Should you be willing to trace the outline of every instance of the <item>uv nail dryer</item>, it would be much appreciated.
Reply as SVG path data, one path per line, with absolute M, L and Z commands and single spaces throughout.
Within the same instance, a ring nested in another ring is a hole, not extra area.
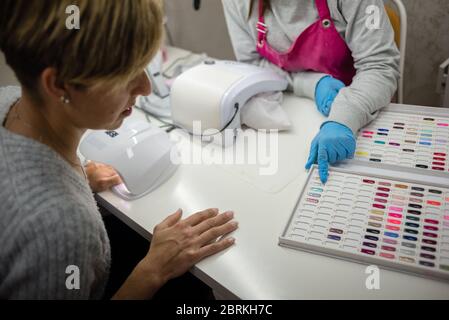
M 221 131 L 227 128 L 231 129 L 240 128 L 240 110 L 250 98 L 262 92 L 281 91 L 286 90 L 288 83 L 286 79 L 272 70 L 253 65 L 230 61 L 206 61 L 201 64 L 190 69 L 179 76 L 174 82 L 171 89 L 171 99 L 172 117 L 174 124 L 181 127 L 194 134 L 202 135 L 204 131 L 212 129 Z M 195 122 L 201 126 L 200 133 L 194 126 Z
M 127 200 L 136 199 L 145 195 L 157 188 L 171 176 L 175 171 L 177 167 L 177 152 L 175 144 L 170 140 L 168 134 L 162 129 L 143 120 L 137 120 L 132 118 L 125 119 L 120 129 L 108 131 L 102 130 L 94 130 L 89 132 L 82 141 L 79 147 L 79 151 L 86 159 L 110 165 L 119 173 L 124 183 L 112 188 L 112 191 L 121 197 Z

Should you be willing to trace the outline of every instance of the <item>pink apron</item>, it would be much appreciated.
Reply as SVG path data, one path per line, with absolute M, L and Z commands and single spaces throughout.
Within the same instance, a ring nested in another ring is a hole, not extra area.
M 257 50 L 261 56 L 265 58 L 274 64 L 289 72 L 308 71 L 312 71 L 329 74 L 333 77 L 342 81 L 347 85 L 350 85 L 355 74 L 354 61 L 350 50 L 346 43 L 337 31 L 331 18 L 327 0 L 315 0 L 319 15 L 319 20 L 311 25 L 299 35 L 288 51 L 284 52 L 278 52 L 269 45 L 267 41 L 267 36 L 268 28 L 264 22 L 264 11 L 263 0 L 259 0 L 259 20 L 257 25 L 258 37 Z

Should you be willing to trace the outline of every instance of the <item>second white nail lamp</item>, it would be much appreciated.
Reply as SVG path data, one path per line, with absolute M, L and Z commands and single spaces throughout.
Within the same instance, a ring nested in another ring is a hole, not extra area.
M 103 130 L 93 130 L 86 134 L 79 147 L 79 151 L 86 159 L 110 165 L 116 169 L 125 183 L 112 188 L 112 191 L 122 198 L 128 200 L 133 200 L 141 197 L 151 192 L 168 179 L 175 171 L 177 167 L 176 160 L 177 152 L 175 144 L 170 140 L 168 134 L 162 129 L 143 120 L 139 120 L 132 117 L 125 119 L 125 120 L 119 129 L 109 131 Z

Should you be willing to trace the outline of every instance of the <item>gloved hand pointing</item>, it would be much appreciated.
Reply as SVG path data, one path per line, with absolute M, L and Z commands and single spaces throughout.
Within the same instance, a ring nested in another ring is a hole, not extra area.
M 348 127 L 336 122 L 326 122 L 321 128 L 319 132 L 312 142 L 309 158 L 306 165 L 307 171 L 313 164 L 318 162 L 320 179 L 321 179 L 322 183 L 326 183 L 328 178 L 328 171 L 329 165 L 349 158 L 353 158 L 356 147 L 356 140 L 352 131 Z
M 330 76 L 324 76 L 317 84 L 315 90 L 315 96 L 316 104 L 318 109 L 326 118 L 329 114 L 333 103 L 340 90 L 345 87 L 345 84 L 339 80 L 334 78 Z

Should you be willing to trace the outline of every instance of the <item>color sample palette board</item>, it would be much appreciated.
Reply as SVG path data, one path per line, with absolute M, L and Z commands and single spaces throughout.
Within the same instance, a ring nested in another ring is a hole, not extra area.
M 375 162 L 385 164 L 442 172 L 449 174 L 449 111 L 447 111 L 448 117 L 385 111 L 381 111 L 378 117 L 366 127 L 360 130 L 357 141 L 357 149 L 355 153 L 355 159 L 358 160 Z M 425 110 L 425 107 L 418 110 Z
M 435 278 L 449 280 L 449 189 L 430 185 L 426 183 L 416 183 L 415 180 L 401 181 L 384 176 L 369 174 L 369 168 L 366 169 L 366 173 L 336 168 L 330 170 L 329 180 L 324 186 L 320 181 L 317 168 L 315 165 L 311 170 L 307 181 L 292 215 L 279 242 L 280 245 L 351 260 L 362 263 L 373 264 L 404 272 L 417 274 Z

